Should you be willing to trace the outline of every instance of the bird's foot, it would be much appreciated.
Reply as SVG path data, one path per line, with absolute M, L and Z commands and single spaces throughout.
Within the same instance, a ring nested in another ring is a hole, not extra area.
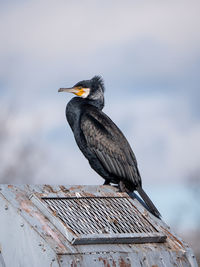
M 119 192 L 123 192 L 130 193 L 130 191 L 125 185 L 123 181 L 120 181 L 118 185 L 119 191 Z

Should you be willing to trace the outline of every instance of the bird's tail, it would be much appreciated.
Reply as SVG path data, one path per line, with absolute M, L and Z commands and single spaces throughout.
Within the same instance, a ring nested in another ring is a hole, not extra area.
M 139 194 L 146 204 L 150 212 L 158 218 L 162 217 L 161 216 L 160 212 L 157 209 L 153 203 L 145 192 L 142 188 L 141 186 L 138 186 L 136 189 Z

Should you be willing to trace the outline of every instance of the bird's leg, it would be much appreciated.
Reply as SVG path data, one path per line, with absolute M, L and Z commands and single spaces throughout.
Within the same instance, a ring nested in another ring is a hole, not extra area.
M 119 191 L 120 192 L 124 192 L 128 193 L 131 191 L 127 188 L 126 187 L 123 181 L 120 181 L 118 185 Z

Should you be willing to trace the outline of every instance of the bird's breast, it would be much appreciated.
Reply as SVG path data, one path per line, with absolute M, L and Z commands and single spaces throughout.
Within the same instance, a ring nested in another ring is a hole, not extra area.
M 80 116 L 81 111 L 80 113 L 80 107 L 81 106 L 77 105 L 76 101 L 74 101 L 74 98 L 67 104 L 66 109 L 66 117 L 69 124 L 72 129 L 73 133 L 79 126 Z

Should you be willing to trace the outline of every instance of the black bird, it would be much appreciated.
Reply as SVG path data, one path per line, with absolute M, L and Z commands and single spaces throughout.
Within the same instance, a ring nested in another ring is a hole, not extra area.
M 100 76 L 96 76 L 89 80 L 84 80 L 77 83 L 71 88 L 60 88 L 57 92 L 62 92 L 64 91 L 73 93 L 78 96 L 73 98 L 66 106 L 66 118 L 74 134 L 74 136 L 78 146 L 84 155 L 88 160 L 91 167 L 101 176 L 105 179 L 104 185 L 112 183 L 118 184 L 121 191 L 132 192 L 136 189 L 148 207 L 151 213 L 160 219 L 160 214 L 150 199 L 142 188 L 141 177 L 137 166 L 137 162 L 134 154 L 127 140 L 121 131 L 115 124 L 102 110 L 104 106 L 104 82 Z

